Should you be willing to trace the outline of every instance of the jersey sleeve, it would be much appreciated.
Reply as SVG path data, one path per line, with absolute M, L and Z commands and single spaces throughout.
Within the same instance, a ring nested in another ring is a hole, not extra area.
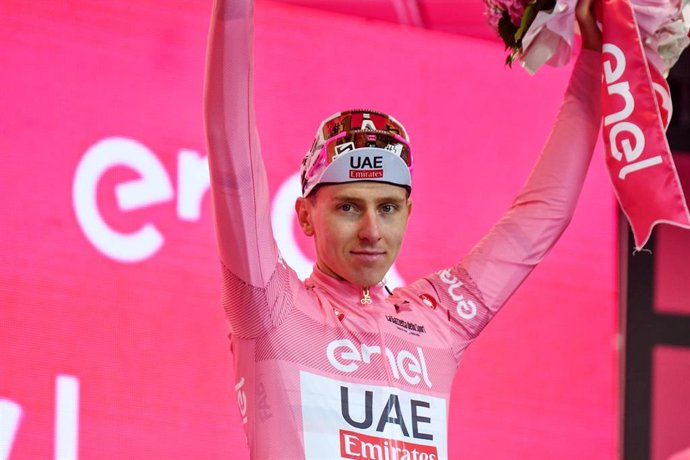
M 433 286 L 441 304 L 445 305 L 456 336 L 467 345 L 483 328 L 554 245 L 571 220 L 589 165 L 596 142 L 600 123 L 600 53 L 583 49 L 575 65 L 562 105 L 551 133 L 528 180 L 508 211 L 457 265 L 432 275 L 424 280 Z
M 500 308 L 555 244 L 571 220 L 581 191 L 598 135 L 601 120 L 600 97 L 600 53 L 583 49 L 577 61 L 564 100 L 549 138 L 527 182 L 508 211 L 478 244 L 470 251 L 461 264 L 476 284 L 488 307 L 493 310 Z
M 255 336 L 276 323 L 289 305 L 290 300 L 279 293 L 289 290 L 290 272 L 279 259 L 278 251 L 272 235 L 268 186 L 255 122 L 253 96 L 253 2 L 249 0 L 215 0 L 210 27 L 204 101 L 204 110 L 212 196 L 219 249 L 223 273 L 223 302 L 233 333 L 246 337 Z

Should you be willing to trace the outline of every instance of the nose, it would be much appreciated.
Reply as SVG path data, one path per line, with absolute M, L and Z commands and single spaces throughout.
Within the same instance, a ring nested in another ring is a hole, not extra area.
M 360 239 L 372 243 L 374 243 L 381 239 L 381 233 L 380 224 L 377 217 L 376 212 L 372 210 L 363 214 L 361 220 L 358 235 Z

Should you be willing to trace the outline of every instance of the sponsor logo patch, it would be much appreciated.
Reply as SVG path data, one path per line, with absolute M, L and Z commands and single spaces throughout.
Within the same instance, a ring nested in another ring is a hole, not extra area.
M 246 393 L 243 388 L 245 384 L 245 380 L 242 376 L 235 386 L 235 389 L 237 397 L 237 401 L 240 412 L 242 419 L 243 424 L 247 425 L 248 417 L 248 401 Z
M 354 179 L 367 179 L 384 178 L 383 168 L 379 170 L 349 170 L 349 178 Z
M 344 153 L 355 149 L 355 146 L 353 142 L 348 142 L 343 144 L 335 146 L 336 152 L 334 156 L 333 156 L 332 160 L 335 160 L 336 158 Z
M 350 156 L 350 167 L 353 169 L 363 169 L 374 170 L 378 169 L 383 168 L 383 156 L 365 156 L 367 155 L 357 156 Z
M 391 315 L 386 315 L 387 321 L 397 326 L 397 328 L 406 332 L 411 333 L 415 335 L 419 335 L 426 332 L 424 325 L 420 325 L 400 319 Z
M 436 460 L 447 457 L 447 421 L 446 402 L 443 398 L 405 391 L 394 387 L 346 382 L 302 371 L 300 375 L 300 387 L 305 454 L 306 459 L 336 458 L 382 460 Z
M 396 442 L 383 438 L 361 434 L 344 430 L 340 430 L 340 441 L 341 457 L 345 459 L 369 459 L 380 460 L 405 459 L 432 460 L 438 459 L 438 452 L 435 446 L 429 446 L 401 441 Z
M 384 176 L 383 161 L 383 156 L 371 156 L 363 155 L 359 156 L 355 155 L 355 156 L 350 157 L 350 166 L 349 177 L 355 179 L 368 179 L 383 178 Z
M 452 300 L 456 302 L 456 310 L 458 315 L 462 318 L 469 320 L 473 319 L 477 313 L 477 305 L 471 300 L 465 298 L 462 292 L 459 292 L 464 283 L 451 273 L 450 269 L 439 271 L 438 273 L 442 282 L 448 285 L 447 291 Z
M 432 295 L 425 293 L 419 295 L 420 298 L 424 304 L 433 309 L 437 309 L 438 303 Z
M 402 153 L 403 145 L 399 143 L 395 143 L 397 144 L 389 144 L 384 148 L 387 150 L 392 152 L 398 156 L 399 157 L 400 157 Z
M 357 371 L 362 366 L 386 366 L 390 369 L 393 379 L 398 380 L 402 379 L 412 386 L 424 382 L 428 388 L 432 387 L 423 351 L 420 347 L 416 347 L 416 355 L 407 350 L 403 349 L 396 353 L 389 349 L 374 345 L 370 346 L 362 343 L 359 347 L 349 339 L 339 339 L 329 343 L 326 350 L 327 359 L 333 367 L 341 372 L 350 373 Z

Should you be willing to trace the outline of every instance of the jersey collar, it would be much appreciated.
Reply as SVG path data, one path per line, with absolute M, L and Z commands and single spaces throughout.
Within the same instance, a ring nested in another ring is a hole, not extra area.
M 305 281 L 307 287 L 315 286 L 326 292 L 329 296 L 336 299 L 339 304 L 351 305 L 356 304 L 360 306 L 367 306 L 361 302 L 364 299 L 366 290 L 362 287 L 351 283 L 345 280 L 339 280 L 321 271 L 318 266 L 314 265 L 313 271 L 309 278 Z M 372 303 L 382 302 L 387 296 L 384 288 L 385 285 L 383 281 L 368 288 Z

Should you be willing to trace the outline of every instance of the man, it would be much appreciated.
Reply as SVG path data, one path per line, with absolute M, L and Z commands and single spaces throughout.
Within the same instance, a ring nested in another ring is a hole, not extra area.
M 312 275 L 303 283 L 281 259 L 271 233 L 268 190 L 254 122 L 252 95 L 252 5 L 250 0 L 216 1 L 211 28 L 207 80 L 206 113 L 211 179 L 223 275 L 223 304 L 229 321 L 240 403 L 246 414 L 244 422 L 251 455 L 256 459 L 313 458 L 447 459 L 447 410 L 453 376 L 466 348 L 552 246 L 570 221 L 599 130 L 599 52 L 582 51 L 555 127 L 531 177 L 509 211 L 461 262 L 389 293 L 381 281 L 397 255 L 412 207 L 410 167 L 413 153 L 404 128 L 395 118 L 372 111 L 340 112 L 324 122 L 302 164 L 302 195 L 295 206 L 302 231 L 313 238 L 318 259 Z M 586 48 L 601 49 L 600 40 L 588 3 L 581 2 L 579 18 Z

